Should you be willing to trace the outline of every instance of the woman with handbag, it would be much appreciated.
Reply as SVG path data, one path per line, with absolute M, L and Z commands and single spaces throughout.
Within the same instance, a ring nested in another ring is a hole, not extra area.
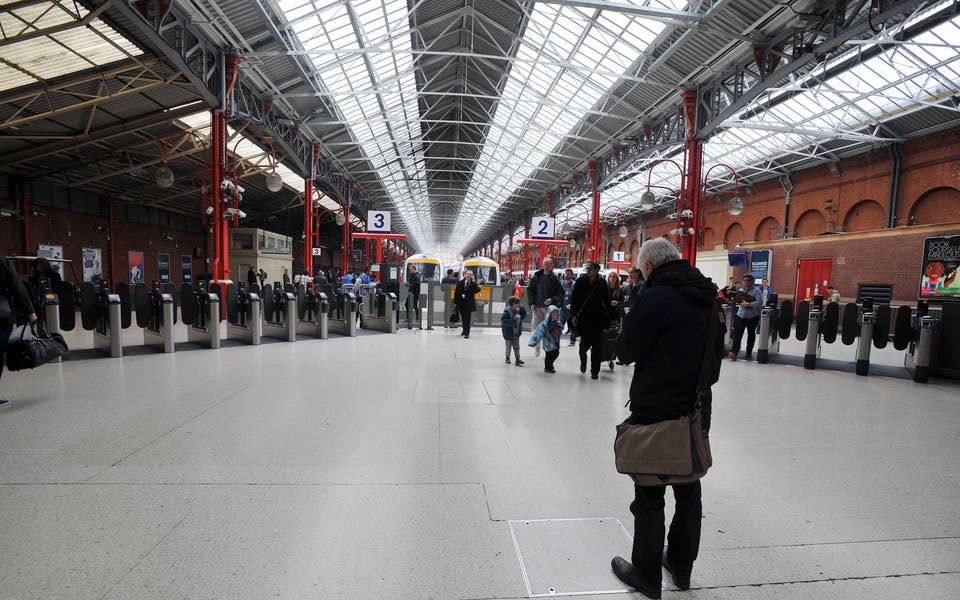
M 465 272 L 463 280 L 459 281 L 455 289 L 454 303 L 456 303 L 462 325 L 462 335 L 465 339 L 469 339 L 472 317 L 472 313 L 476 308 L 476 304 L 475 295 L 480 292 L 480 288 L 475 281 L 473 272 L 469 270 Z
M 28 293 L 17 272 L 6 258 L 0 255 L 0 377 L 2 377 L 5 357 L 5 350 L 12 332 L 13 327 L 19 315 L 21 322 L 24 317 L 31 322 L 36 321 L 37 317 Z M 10 400 L 0 398 L 0 408 L 10 405 Z

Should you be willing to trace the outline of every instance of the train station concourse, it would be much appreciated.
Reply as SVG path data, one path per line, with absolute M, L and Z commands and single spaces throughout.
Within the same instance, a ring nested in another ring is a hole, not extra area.
M 775 600 L 954 600 L 960 597 L 960 16 L 958 0 L 0 0 L 0 600 L 261 599 L 513 600 L 550 597 Z

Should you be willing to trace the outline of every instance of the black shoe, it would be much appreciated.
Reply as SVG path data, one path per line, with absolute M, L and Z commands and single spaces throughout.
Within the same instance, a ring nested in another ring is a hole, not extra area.
M 545 367 L 544 371 L 548 373 L 556 373 L 556 372 L 555 368 L 551 367 Z
M 11 405 L 11 401 L 7 399 L 0 399 L 0 408 L 3 408 Z
M 591 373 L 591 379 L 596 380 L 600 379 L 599 378 L 599 374 L 597 373 Z
M 582 373 L 586 373 L 587 367 L 586 362 L 586 358 L 582 357 L 580 361 L 580 372 Z
M 632 564 L 621 557 L 617 556 L 612 559 L 611 566 L 616 577 L 626 584 L 634 588 L 649 599 L 658 600 L 661 598 L 661 590 L 659 585 L 654 586 L 640 581 L 634 571 Z
M 745 360 L 749 361 L 752 360 L 752 354 L 751 352 L 747 352 L 745 355 Z
M 668 560 L 667 549 L 665 548 L 663 552 L 661 564 L 670 574 L 675 586 L 681 590 L 686 590 L 690 589 L 690 573 L 682 573 L 671 567 Z
M 463 337 L 466 339 L 469 339 L 470 335 L 469 337 L 469 334 L 465 334 Z

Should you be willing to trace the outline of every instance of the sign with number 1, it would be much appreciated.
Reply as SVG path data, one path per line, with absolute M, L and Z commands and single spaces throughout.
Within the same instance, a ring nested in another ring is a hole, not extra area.
M 391 229 L 390 221 L 391 219 L 391 213 L 388 211 L 368 211 L 367 224 L 367 233 L 390 233 Z
M 555 236 L 555 218 L 548 216 L 534 217 L 532 224 L 530 237 L 533 239 L 553 239 Z

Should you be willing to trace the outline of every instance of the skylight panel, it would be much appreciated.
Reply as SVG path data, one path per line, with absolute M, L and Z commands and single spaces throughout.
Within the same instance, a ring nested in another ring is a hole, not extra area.
M 4 61 L 11 65 L 0 70 L 0 91 L 49 80 L 64 75 L 93 68 L 142 54 L 136 45 L 98 19 L 94 19 L 86 26 L 80 25 L 72 3 L 68 6 L 43 2 L 5 9 L 0 15 L 0 22 L 6 35 L 12 39 L 21 34 L 27 34 L 52 27 L 79 23 L 76 27 L 41 37 L 8 44 L 3 50 Z M 78 6 L 79 17 L 83 19 L 90 11 Z
M 664 29 L 665 25 L 622 13 L 602 11 L 597 22 L 591 20 L 592 11 L 569 6 L 538 4 L 534 5 L 527 28 L 517 53 L 519 60 L 513 64 L 508 81 L 491 123 L 488 135 L 452 236 L 453 240 L 470 242 L 483 225 L 554 150 L 599 99 L 640 57 L 642 52 Z M 622 44 L 618 36 L 638 30 L 636 43 Z M 643 2 L 678 9 L 684 2 Z

